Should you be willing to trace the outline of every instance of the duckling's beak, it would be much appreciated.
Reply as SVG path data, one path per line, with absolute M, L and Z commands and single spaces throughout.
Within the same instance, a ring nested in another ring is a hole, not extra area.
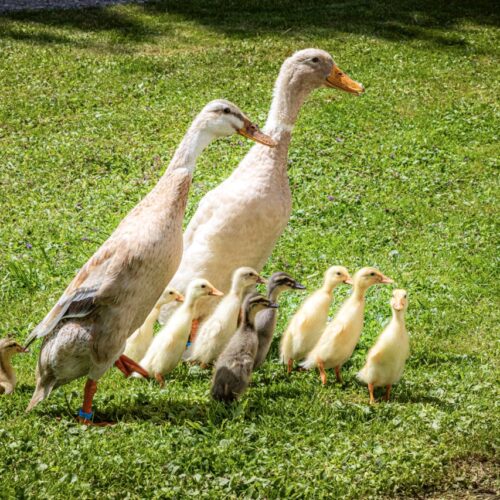
M 258 276 L 257 281 L 258 284 L 267 284 L 268 282 L 269 281 L 265 278 L 261 276 Z
M 177 302 L 181 302 L 181 304 L 185 300 L 183 295 L 182 294 L 178 294 L 175 300 Z
M 402 301 L 398 301 L 393 304 L 393 308 L 397 311 L 400 311 L 404 309 L 404 305 Z
M 269 136 L 263 133 L 259 130 L 258 126 L 254 124 L 248 119 L 244 118 L 244 126 L 240 129 L 237 130 L 237 133 L 254 141 L 270 147 L 275 147 L 277 144 L 277 142 Z
M 215 288 L 212 288 L 208 295 L 215 296 L 224 296 L 224 293 L 214 287 Z
M 24 347 L 19 345 L 17 348 L 17 352 L 20 353 L 29 353 L 29 352 L 28 348 Z
M 390 284 L 394 283 L 394 280 L 382 274 L 380 277 L 380 283 L 386 284 Z
M 307 287 L 297 282 L 295 282 L 293 286 L 294 290 L 295 289 L 303 290 Z
M 346 284 L 353 285 L 353 279 L 350 277 L 349 277 L 345 279 L 344 282 Z
M 335 63 L 330 73 L 326 79 L 326 85 L 330 87 L 334 87 L 345 91 L 353 94 L 360 95 L 365 91 L 364 86 L 360 83 L 351 79 L 348 75 L 343 72 Z

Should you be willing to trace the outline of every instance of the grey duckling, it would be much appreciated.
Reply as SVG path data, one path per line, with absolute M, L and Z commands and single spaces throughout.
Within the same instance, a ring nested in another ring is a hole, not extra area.
M 259 312 L 256 316 L 255 321 L 255 329 L 258 335 L 258 347 L 254 362 L 254 369 L 260 367 L 265 360 L 269 351 L 272 341 L 277 321 L 277 310 L 273 308 L 269 308 Z M 299 290 L 304 290 L 306 287 L 298 282 L 285 272 L 275 272 L 269 279 L 267 290 L 267 297 L 272 303 L 277 303 L 279 297 L 282 292 L 292 289 Z
M 28 350 L 19 344 L 10 335 L 0 340 L 0 394 L 10 394 L 14 391 L 16 384 L 16 375 L 13 367 L 11 363 L 11 359 L 15 354 L 28 352 Z
M 212 385 L 211 394 L 214 399 L 225 402 L 231 402 L 239 398 L 248 387 L 253 369 L 254 360 L 258 347 L 258 336 L 254 325 L 255 317 L 259 311 L 269 308 L 277 308 L 279 306 L 260 294 L 249 294 L 245 300 L 243 306 L 243 316 L 241 324 L 217 360 Z

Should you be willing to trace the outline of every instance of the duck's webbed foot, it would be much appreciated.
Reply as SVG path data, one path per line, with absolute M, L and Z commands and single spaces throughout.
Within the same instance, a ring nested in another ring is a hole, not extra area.
M 149 373 L 142 367 L 136 362 L 127 356 L 122 354 L 115 363 L 115 365 L 127 378 L 135 372 L 139 373 L 143 378 L 149 378 Z

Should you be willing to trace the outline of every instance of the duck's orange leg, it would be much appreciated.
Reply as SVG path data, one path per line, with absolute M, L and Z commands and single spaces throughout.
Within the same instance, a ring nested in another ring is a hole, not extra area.
M 326 385 L 327 381 L 327 375 L 324 366 L 324 362 L 318 358 L 317 363 L 319 369 L 321 381 L 323 386 Z
M 193 343 L 195 340 L 197 336 L 198 331 L 200 322 L 198 319 L 193 319 L 192 322 L 191 330 L 189 339 L 190 343 Z
M 375 404 L 374 391 L 374 384 L 370 384 L 372 383 L 368 384 L 368 388 L 370 397 L 370 404 Z
M 336 368 L 335 366 L 335 371 L 337 382 L 342 383 L 341 368 L 342 367 L 338 366 Z
M 165 384 L 165 381 L 163 375 L 160 373 L 155 373 L 154 377 L 159 384 L 161 388 L 163 388 Z
M 287 365 L 287 372 L 289 375 L 292 371 L 294 362 L 293 359 L 289 359 Z
M 389 401 L 390 397 L 390 396 L 392 385 L 390 384 L 386 386 L 386 390 L 385 395 L 384 397 L 385 401 Z
M 94 423 L 92 419 L 93 417 L 92 406 L 93 398 L 97 390 L 97 381 L 90 379 L 88 379 L 85 385 L 84 392 L 84 398 L 82 407 L 79 411 L 77 418 L 78 422 L 85 425 L 96 426 L 103 426 L 112 425 L 111 423 L 103 422 L 98 423 Z
M 115 363 L 115 365 L 127 378 L 134 372 L 138 373 L 145 378 L 149 378 L 149 373 L 136 362 L 127 356 L 121 355 Z

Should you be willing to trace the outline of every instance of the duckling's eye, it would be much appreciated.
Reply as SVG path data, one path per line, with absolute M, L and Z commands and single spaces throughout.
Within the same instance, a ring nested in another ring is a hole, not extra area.
M 173 292 L 171 291 L 170 290 L 169 295 L 173 295 Z
M 335 273 L 339 276 L 342 274 L 339 272 Z
M 370 272 L 370 276 L 375 276 L 375 274 L 373 271 L 371 274 Z
M 319 62 L 319 58 L 318 57 L 314 57 L 313 59 L 312 57 L 312 62 L 317 63 Z
M 203 284 L 202 283 L 201 288 L 206 288 L 206 286 L 207 285 Z
M 223 112 L 226 114 L 229 114 L 230 113 L 230 109 L 231 108 L 228 107 L 224 108 Z
M 407 298 L 407 294 L 404 294 L 403 297 L 404 298 L 406 299 Z

